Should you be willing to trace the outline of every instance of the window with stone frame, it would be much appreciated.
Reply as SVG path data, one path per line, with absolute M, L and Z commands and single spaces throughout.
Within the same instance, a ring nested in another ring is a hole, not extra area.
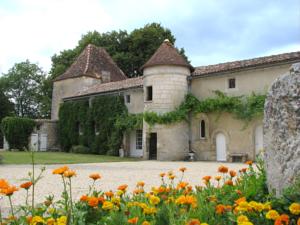
M 152 86 L 147 86 L 146 89 L 146 101 L 152 101 L 153 97 L 153 90 Z
M 131 96 L 128 94 L 126 95 L 125 96 L 125 101 L 128 105 L 129 104 L 131 100 Z
M 228 81 L 228 87 L 229 89 L 233 89 L 236 88 L 236 79 L 234 78 L 229 78 Z
M 143 141 L 142 136 L 142 130 L 136 130 L 136 149 L 142 149 L 142 139 Z

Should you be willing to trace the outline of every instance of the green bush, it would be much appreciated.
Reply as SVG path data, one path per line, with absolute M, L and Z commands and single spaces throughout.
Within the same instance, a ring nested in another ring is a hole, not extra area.
M 26 118 L 14 117 L 6 117 L 2 120 L 1 124 L 1 128 L 4 135 L 9 145 L 10 150 L 11 149 L 17 149 L 21 150 L 28 149 L 29 139 L 30 135 L 32 132 L 35 126 L 35 124 L 34 120 Z
M 70 151 L 73 153 L 87 154 L 90 153 L 90 149 L 88 147 L 81 145 L 75 145 L 77 146 L 72 146 Z

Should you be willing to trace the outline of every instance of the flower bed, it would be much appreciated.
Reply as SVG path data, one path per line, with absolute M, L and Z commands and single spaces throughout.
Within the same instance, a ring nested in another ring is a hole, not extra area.
M 190 186 L 184 179 L 184 175 L 189 171 L 185 168 L 181 168 L 175 173 L 171 171 L 157 175 L 161 181 L 161 186 L 153 187 L 149 193 L 144 190 L 146 180 L 137 182 L 136 188 L 131 194 L 127 190 L 127 184 L 120 185 L 116 191 L 105 191 L 96 189 L 97 183 L 101 182 L 101 175 L 96 173 L 89 176 L 91 183 L 88 192 L 79 199 L 72 199 L 72 180 L 77 173 L 66 166 L 53 170 L 53 176 L 57 176 L 57 182 L 63 182 L 63 188 L 60 200 L 54 201 L 53 196 L 46 197 L 43 203 L 35 204 L 34 199 L 35 185 L 41 179 L 43 171 L 34 177 L 34 168 L 27 181 L 18 187 L 11 185 L 4 179 L 0 179 L 0 192 L 8 198 L 11 204 L 10 216 L 6 218 L 0 217 L 0 224 L 31 224 L 36 225 L 43 224 L 54 225 L 73 224 L 84 225 L 101 224 L 122 225 L 126 224 L 155 225 L 170 225 L 225 224 L 249 225 L 254 224 L 271 224 L 280 225 L 295 224 L 300 225 L 300 200 L 298 184 L 286 190 L 282 198 L 277 198 L 268 192 L 262 163 L 258 163 L 255 169 L 251 161 L 241 171 L 234 171 L 224 166 L 218 168 L 219 175 L 214 177 L 208 176 L 198 179 L 204 181 L 205 186 Z M 27 197 L 23 206 L 13 206 L 13 200 L 15 191 L 24 191 Z M 33 198 L 28 198 L 28 192 L 32 192 Z

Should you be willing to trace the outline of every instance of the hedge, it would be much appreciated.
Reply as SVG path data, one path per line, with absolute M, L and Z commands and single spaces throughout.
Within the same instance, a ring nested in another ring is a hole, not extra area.
M 1 124 L 1 128 L 4 135 L 9 145 L 9 149 L 17 149 L 21 150 L 28 149 L 29 142 L 29 138 L 35 126 L 35 124 L 34 120 L 28 118 L 12 117 L 6 117 L 2 120 Z

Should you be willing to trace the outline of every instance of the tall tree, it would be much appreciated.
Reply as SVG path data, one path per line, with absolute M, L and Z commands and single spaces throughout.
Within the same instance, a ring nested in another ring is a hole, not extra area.
M 14 113 L 14 107 L 13 103 L 9 101 L 8 97 L 5 96 L 1 87 L 0 88 L 0 148 L 4 147 L 3 146 L 3 135 L 1 129 L 1 122 L 4 117 L 13 115 Z
M 76 58 L 88 44 L 93 44 L 97 46 L 104 47 L 127 76 L 131 77 L 141 75 L 141 71 L 139 69 L 151 56 L 165 39 L 169 39 L 173 43 L 175 43 L 176 39 L 170 30 L 161 26 L 160 24 L 156 23 L 146 24 L 143 28 L 136 29 L 128 34 L 127 31 L 121 30 L 104 33 L 100 33 L 96 31 L 90 32 L 82 36 L 81 41 L 80 39 L 77 46 L 73 49 L 65 50 L 57 54 L 52 57 L 52 67 L 50 73 L 52 79 L 63 73 L 73 63 Z M 183 49 L 180 49 L 180 53 L 185 56 Z
M 3 89 L 4 93 L 15 105 L 15 111 L 18 116 L 23 117 L 35 118 L 42 117 L 46 117 L 48 112 L 43 112 L 44 109 L 49 102 L 48 96 L 45 95 L 44 84 L 46 76 L 42 69 L 38 67 L 38 65 L 31 63 L 27 60 L 25 62 L 17 63 L 1 78 L 1 85 L 0 85 Z

